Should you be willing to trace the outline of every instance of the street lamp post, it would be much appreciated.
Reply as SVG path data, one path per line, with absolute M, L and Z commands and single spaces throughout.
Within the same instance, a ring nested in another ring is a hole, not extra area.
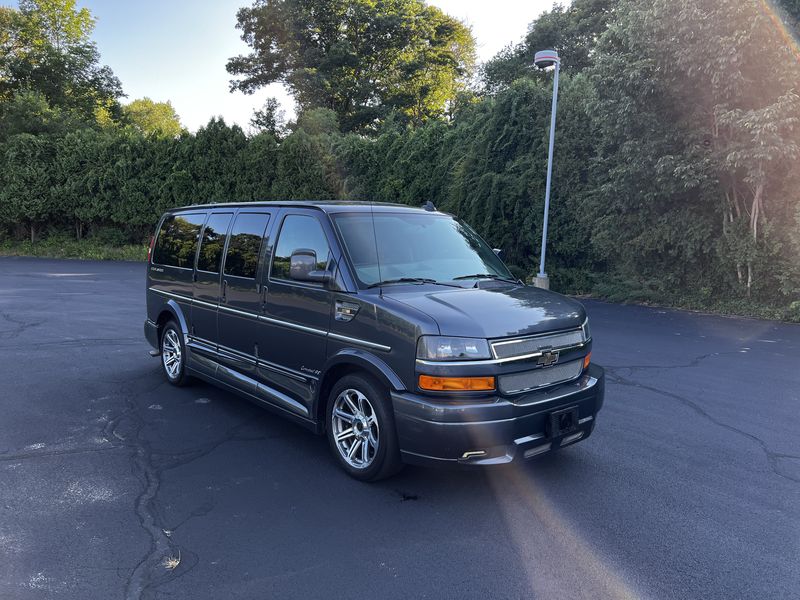
M 542 238 L 539 270 L 534 283 L 536 287 L 549 289 L 549 279 L 545 271 L 545 262 L 549 212 L 550 197 L 555 131 L 555 124 L 557 105 L 560 58 L 556 50 L 544 50 L 536 53 L 534 57 L 534 64 L 542 69 L 554 66 L 554 78 L 549 139 L 549 144 L 545 200 Z

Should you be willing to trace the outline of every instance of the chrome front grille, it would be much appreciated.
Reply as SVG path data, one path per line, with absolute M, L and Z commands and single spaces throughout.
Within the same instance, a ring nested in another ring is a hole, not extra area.
M 490 345 L 496 359 L 504 359 L 535 354 L 545 349 L 551 349 L 555 350 L 577 346 L 585 342 L 584 334 L 581 328 L 574 330 L 539 336 L 532 336 L 494 342 Z
M 522 372 L 498 376 L 498 388 L 501 393 L 508 394 L 518 393 L 571 380 L 578 377 L 582 371 L 583 359 L 566 362 L 551 367 L 539 368 Z

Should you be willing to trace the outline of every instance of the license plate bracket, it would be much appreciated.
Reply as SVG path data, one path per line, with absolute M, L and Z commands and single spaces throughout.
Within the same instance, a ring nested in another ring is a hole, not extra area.
M 549 433 L 551 438 L 558 437 L 572 433 L 578 429 L 578 407 L 574 406 L 558 410 L 550 413 L 549 418 Z

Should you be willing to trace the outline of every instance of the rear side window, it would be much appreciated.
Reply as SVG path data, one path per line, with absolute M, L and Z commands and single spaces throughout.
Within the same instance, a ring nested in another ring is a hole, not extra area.
M 164 221 L 158 236 L 153 256 L 153 263 L 168 266 L 187 268 L 193 268 L 195 254 L 197 247 L 200 228 L 205 220 L 205 213 L 194 213 L 190 214 L 170 215 Z
M 279 279 L 290 279 L 290 266 L 292 253 L 301 249 L 308 249 L 315 251 L 317 262 L 316 270 L 326 270 L 329 258 L 329 247 L 327 239 L 320 223 L 315 217 L 303 215 L 288 215 L 283 222 L 274 255 L 271 277 Z
M 238 213 L 232 229 L 225 262 L 225 274 L 240 277 L 255 279 L 256 275 L 261 245 L 269 219 L 269 214 L 261 213 Z
M 197 266 L 198 270 L 214 273 L 219 273 L 227 231 L 232 217 L 232 213 L 223 213 L 221 214 L 212 214 L 209 218 L 203 231 Z

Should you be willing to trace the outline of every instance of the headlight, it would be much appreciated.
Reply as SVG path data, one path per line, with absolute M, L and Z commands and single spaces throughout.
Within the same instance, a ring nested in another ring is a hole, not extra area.
M 485 339 L 473 338 L 430 336 L 423 336 L 419 338 L 417 349 L 417 358 L 425 360 L 444 361 L 491 359 L 488 343 Z
M 588 316 L 583 323 L 582 326 L 584 341 L 588 341 L 591 339 L 591 335 L 589 325 L 589 321 Z

